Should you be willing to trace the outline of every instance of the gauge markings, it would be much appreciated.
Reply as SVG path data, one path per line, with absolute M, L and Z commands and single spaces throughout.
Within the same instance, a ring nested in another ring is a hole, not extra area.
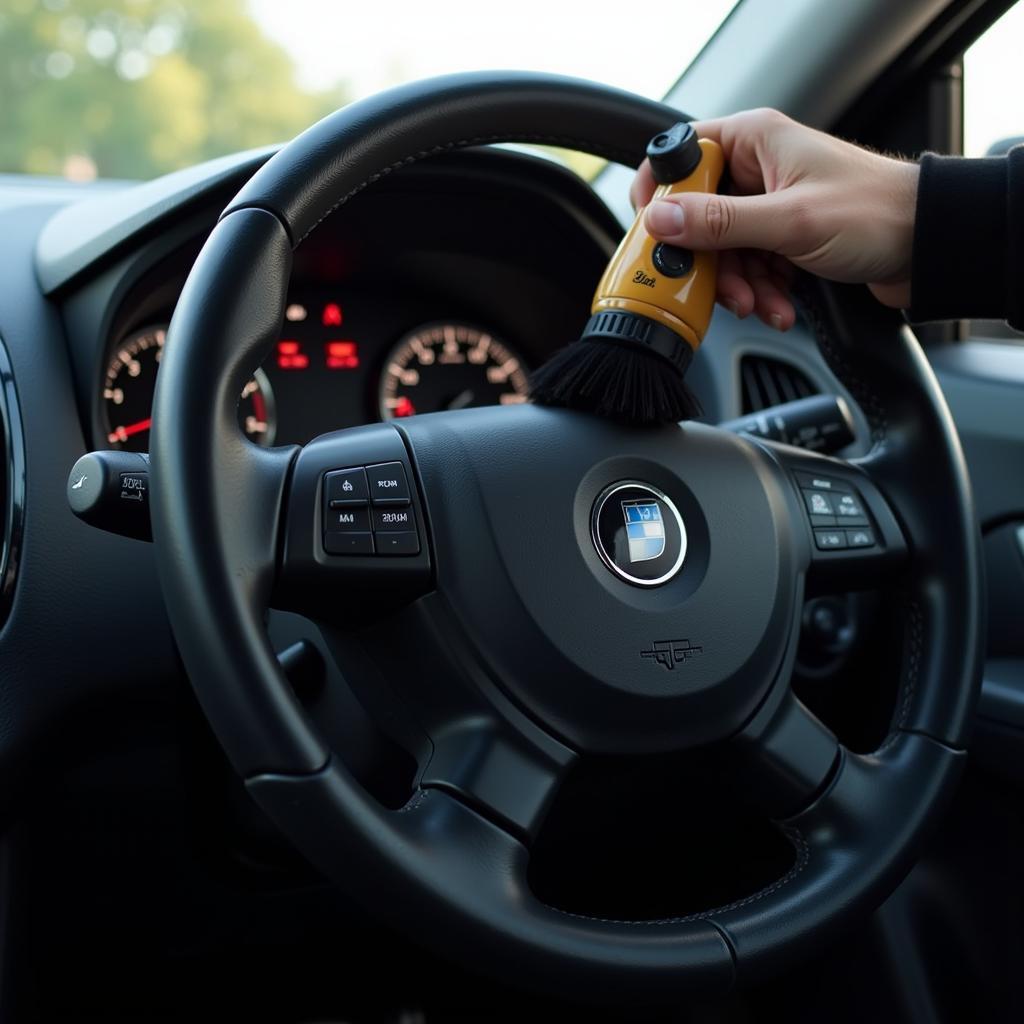
M 122 340 L 112 354 L 105 373 L 102 391 L 108 443 L 111 447 L 143 452 L 149 449 L 149 432 L 152 423 L 151 412 L 158 372 L 167 330 L 161 325 L 139 330 Z M 265 375 L 259 369 L 244 387 L 240 399 L 238 416 L 240 425 L 249 438 L 258 444 L 269 445 L 273 443 L 276 426 L 272 391 Z
M 407 417 L 419 413 L 467 408 L 473 406 L 518 404 L 527 400 L 527 376 L 521 359 L 490 333 L 463 323 L 439 323 L 419 328 L 402 338 L 386 359 L 380 387 L 380 413 L 383 419 Z

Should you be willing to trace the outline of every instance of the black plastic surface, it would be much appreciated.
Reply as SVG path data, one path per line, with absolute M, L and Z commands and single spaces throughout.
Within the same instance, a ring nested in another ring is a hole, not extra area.
M 655 181 L 661 184 L 671 184 L 682 180 L 690 176 L 700 163 L 703 154 L 696 133 L 692 125 L 686 122 L 678 122 L 667 131 L 658 133 L 648 144 L 646 152 Z
M 0 626 L 6 618 L 13 600 L 20 561 L 25 512 L 25 486 L 26 462 L 20 405 L 7 349 L 0 337 L 0 452 L 5 462 L 0 472 L 0 521 L 2 525 L 2 539 L 0 543 Z
M 2 383 L 17 393 L 25 457 L 19 482 L 25 503 L 17 585 L 12 590 L 7 620 L 0 635 L 0 660 L 4 664 L 3 713 L 0 717 L 0 764 L 11 783 L 6 789 L 7 799 L 21 798 L 41 767 L 54 765 L 55 751 L 68 752 L 69 740 L 85 742 L 78 725 L 97 708 L 122 707 L 126 699 L 150 701 L 169 695 L 181 672 L 156 578 L 152 549 L 79 522 L 68 509 L 64 493 L 69 467 L 92 445 L 84 438 L 64 333 L 57 308 L 42 297 L 32 264 L 37 234 L 54 209 L 40 200 L 33 205 L 6 207 L 3 212 L 5 260 L 0 291 L 0 331 L 10 362 Z M 96 652 L 116 652 L 116 656 L 98 657 Z
M 654 430 L 619 428 L 596 417 L 529 406 L 414 417 L 402 424 L 421 475 L 436 554 L 438 588 L 451 603 L 455 617 L 515 697 L 575 748 L 608 753 L 666 751 L 723 738 L 738 729 L 760 702 L 779 669 L 796 609 L 798 572 L 808 556 L 791 506 L 788 481 L 760 449 L 744 439 L 694 423 Z M 663 491 L 680 511 L 688 536 L 688 552 L 678 575 L 657 588 L 637 588 L 614 575 L 601 559 L 590 535 L 593 505 L 607 487 L 623 481 L 639 481 Z M 671 668 L 644 654 L 659 641 L 685 641 L 702 652 Z
M 694 349 L 676 332 L 654 320 L 636 313 L 619 310 L 602 310 L 591 315 L 580 337 L 581 341 L 602 341 L 637 346 L 646 352 L 650 352 L 666 360 L 681 373 L 685 373 L 693 359 Z
M 89 525 L 121 535 L 147 541 L 152 539 L 149 506 L 149 457 L 141 453 L 117 451 L 89 452 L 77 460 L 70 472 L 66 488 L 68 504 L 74 514 Z
M 125 189 L 110 189 L 68 205 L 54 215 L 40 232 L 33 262 L 44 294 L 51 294 L 66 286 L 98 262 L 152 234 L 155 228 L 175 222 L 190 215 L 206 201 L 217 188 L 252 173 L 273 154 L 274 146 L 225 156 Z
M 274 600 L 282 606 L 320 617 L 360 615 L 366 610 L 398 605 L 427 590 L 431 580 L 431 563 L 427 537 L 428 523 L 417 491 L 406 491 L 417 523 L 422 544 L 415 545 L 418 550 L 408 553 L 402 540 L 399 551 L 378 534 L 379 545 L 367 534 L 364 543 L 353 542 L 343 554 L 333 554 L 324 548 L 325 529 L 333 529 L 324 489 L 325 481 L 332 480 L 336 471 L 361 466 L 367 480 L 368 518 L 376 511 L 401 507 L 378 503 L 394 499 L 392 490 L 375 486 L 381 478 L 400 479 L 393 468 L 381 473 L 380 466 L 404 467 L 410 459 L 400 434 L 392 424 L 375 424 L 323 436 L 300 449 L 291 477 L 285 519 L 282 563 Z M 352 496 L 363 487 L 357 474 Z M 333 541 L 340 547 L 340 537 Z
M 835 395 L 816 395 L 770 407 L 757 414 L 724 421 L 718 425 L 724 429 L 746 433 L 764 440 L 776 441 L 801 447 L 824 454 L 832 454 L 851 444 L 855 439 L 854 421 L 848 405 L 842 397 Z
M 984 546 L 988 599 L 988 633 L 986 649 L 989 657 L 1024 657 L 1024 541 L 1024 508 L 1019 514 L 995 526 L 984 535 Z
M 1020 731 L 1020 768 L 1024 772 L 1024 658 L 995 658 L 986 662 L 983 682 L 978 711 L 981 717 Z

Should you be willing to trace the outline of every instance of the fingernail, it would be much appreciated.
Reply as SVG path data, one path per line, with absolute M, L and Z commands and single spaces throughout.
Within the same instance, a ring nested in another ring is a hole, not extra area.
M 739 307 L 738 302 L 734 299 L 728 299 L 725 303 L 727 309 L 733 316 L 739 318 Z
M 677 235 L 683 230 L 684 217 L 682 209 L 675 203 L 658 200 L 649 206 L 646 216 L 647 225 L 651 232 L 657 235 Z
M 775 329 L 781 332 L 783 329 L 783 319 L 781 314 L 774 313 L 769 316 L 770 325 Z

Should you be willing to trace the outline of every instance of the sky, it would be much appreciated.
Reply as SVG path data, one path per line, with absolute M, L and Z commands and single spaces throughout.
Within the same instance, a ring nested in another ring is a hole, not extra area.
M 1021 80 L 1021 60 L 1024 53 L 1024 3 L 1018 2 L 965 53 L 964 72 L 965 106 L 964 115 L 965 142 L 964 151 L 967 156 L 982 156 L 993 141 L 1011 136 L 1024 136 L 1024 84 Z
M 444 0 L 391 3 L 383 17 L 384 4 L 370 0 L 250 0 L 250 10 L 269 36 L 281 42 L 296 60 L 302 84 L 319 91 L 346 81 L 353 97 L 365 95 L 399 82 L 454 71 L 498 68 L 553 71 L 598 80 L 656 98 L 663 97 L 733 6 L 734 0 L 676 0 L 657 16 L 640 15 L 644 8 L 601 0 L 584 3 L 555 0 L 515 0 L 502 4 Z M 1024 133 L 1024 93 L 1017 68 L 1024 50 L 1024 4 L 1022 0 L 973 46 L 965 58 L 965 154 L 980 156 L 995 139 Z
M 597 80 L 661 99 L 733 6 L 734 0 L 677 0 L 659 16 L 650 17 L 641 6 L 597 0 L 584 3 L 561 0 L 509 0 L 503 3 L 427 0 L 386 4 L 372 0 L 250 0 L 250 10 L 269 36 L 283 44 L 298 64 L 301 84 L 318 90 L 332 86 L 340 79 L 348 81 L 355 98 L 403 81 L 451 72 L 500 68 L 549 71 Z

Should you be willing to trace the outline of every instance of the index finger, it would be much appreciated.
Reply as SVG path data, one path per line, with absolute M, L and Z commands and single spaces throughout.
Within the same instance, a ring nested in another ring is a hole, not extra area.
M 630 200 L 634 210 L 646 205 L 650 200 L 657 186 L 650 165 L 649 160 L 645 158 L 637 170 L 636 174 L 630 188 Z

